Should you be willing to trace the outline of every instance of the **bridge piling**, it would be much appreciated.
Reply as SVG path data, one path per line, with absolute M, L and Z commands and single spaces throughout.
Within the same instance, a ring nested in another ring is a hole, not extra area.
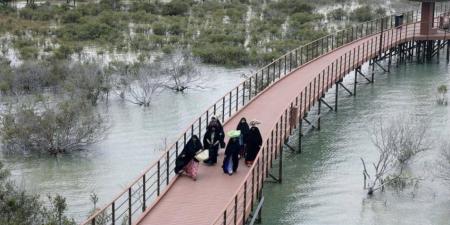
M 318 119 L 317 124 L 317 128 L 320 132 L 321 126 L 321 105 L 322 101 L 319 100 L 318 103 Z
M 437 46 L 438 46 L 436 54 L 437 58 L 437 62 L 439 65 L 440 61 L 440 56 L 441 42 L 439 39 L 437 42 Z
M 336 113 L 338 110 L 338 94 L 339 84 L 338 86 L 339 81 L 337 81 L 335 85 L 335 90 L 336 88 L 335 93 L 335 105 L 334 109 Z
M 371 60 L 371 82 L 369 83 L 374 83 L 375 67 L 375 58 L 374 58 L 372 59 Z
M 447 40 L 447 54 L 446 55 L 447 63 L 449 63 L 450 59 L 450 40 Z
M 357 84 L 358 80 L 357 82 L 358 71 L 357 73 L 358 68 L 357 67 L 354 71 L 354 80 L 353 91 L 354 95 L 352 96 L 356 97 L 356 89 Z
M 390 70 L 392 62 L 392 48 L 390 48 L 389 51 L 388 66 L 388 72 L 390 72 Z
M 301 153 L 302 153 L 302 135 L 303 137 L 302 132 L 302 123 L 303 119 L 301 118 L 299 118 L 299 125 L 298 140 L 298 152 Z

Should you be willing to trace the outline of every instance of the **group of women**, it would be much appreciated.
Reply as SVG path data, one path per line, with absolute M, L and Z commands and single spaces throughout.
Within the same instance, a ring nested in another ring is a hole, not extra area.
M 222 125 L 218 119 L 214 116 L 211 120 L 203 137 L 203 145 L 197 135 L 193 135 L 191 138 L 185 145 L 183 150 L 176 159 L 175 173 L 179 174 L 183 173 L 196 180 L 199 166 L 199 157 L 196 157 L 204 151 L 208 151 L 208 159 L 202 161 L 207 165 L 212 166 L 216 164 L 219 150 L 225 147 L 225 133 Z M 239 165 L 239 159 L 244 157 L 246 165 L 250 167 L 255 159 L 259 151 L 262 144 L 262 139 L 261 134 L 257 126 L 260 122 L 256 121 L 251 121 L 249 126 L 246 119 L 242 118 L 237 126 L 236 130 L 234 130 L 227 132 L 229 139 L 224 152 L 225 155 L 222 166 L 224 173 L 231 175 L 236 172 Z

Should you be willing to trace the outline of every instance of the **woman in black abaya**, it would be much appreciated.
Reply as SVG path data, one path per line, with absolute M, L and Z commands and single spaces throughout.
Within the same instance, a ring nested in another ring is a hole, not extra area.
M 216 116 L 212 116 L 211 119 L 211 120 L 208 125 L 208 131 L 211 127 L 215 127 L 217 132 L 219 133 L 220 139 L 220 148 L 224 148 L 225 147 L 225 143 L 224 141 L 225 135 L 223 127 L 219 120 L 218 120 Z
M 203 141 L 203 145 L 205 149 L 208 149 L 209 153 L 209 157 L 210 158 L 203 162 L 207 163 L 205 164 L 213 165 L 217 163 L 218 149 L 219 151 L 221 137 L 220 133 L 217 129 L 216 126 L 212 126 L 207 129 L 207 131 L 204 136 Z
M 240 152 L 240 156 L 241 158 L 245 157 L 245 143 L 244 141 L 248 133 L 250 128 L 249 127 L 248 122 L 247 124 L 246 118 L 242 117 L 238 125 L 236 130 L 240 131 L 241 133 L 240 137 L 239 135 Z
M 240 149 L 239 140 L 239 136 L 235 136 L 237 137 L 230 137 L 230 138 L 226 147 L 225 153 L 225 157 L 223 163 L 223 171 L 231 176 L 235 171 L 236 173 L 239 163 L 239 153 Z
M 176 160 L 175 167 L 175 173 L 179 174 L 183 172 L 187 175 L 196 180 L 196 179 L 198 172 L 199 163 L 197 159 L 195 159 L 195 156 L 203 147 L 199 139 L 196 135 L 193 135 L 189 141 L 188 141 L 183 150 L 179 155 Z
M 253 121 L 251 123 L 251 127 L 247 135 L 245 140 L 246 148 L 246 154 L 245 161 L 246 165 L 250 167 L 255 159 L 259 151 L 262 144 L 262 139 L 261 134 L 259 130 L 256 126 L 258 123 Z

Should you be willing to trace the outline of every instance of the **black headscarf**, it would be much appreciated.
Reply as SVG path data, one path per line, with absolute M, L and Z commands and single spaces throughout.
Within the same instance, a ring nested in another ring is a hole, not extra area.
M 240 121 L 236 129 L 236 130 L 240 130 L 242 135 L 243 135 L 244 139 L 245 139 L 246 136 L 250 129 L 248 124 L 246 120 L 247 119 L 243 117 Z

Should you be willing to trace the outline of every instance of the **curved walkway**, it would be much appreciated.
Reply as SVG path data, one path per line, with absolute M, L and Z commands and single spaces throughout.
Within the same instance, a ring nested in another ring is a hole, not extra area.
M 236 192 L 250 171 L 241 160 L 238 170 L 232 177 L 223 173 L 221 166 L 223 158 L 223 151 L 221 149 L 217 165 L 212 167 L 200 165 L 197 182 L 182 176 L 177 179 L 166 193 L 151 207 L 144 212 L 137 224 L 148 225 L 207 225 L 215 223 L 217 218 L 223 213 L 224 208 L 235 196 Z M 271 135 L 272 129 L 278 121 L 279 117 L 296 97 L 322 73 L 327 71 L 332 65 L 337 74 L 329 85 L 323 86 L 319 89 L 327 91 L 334 82 L 342 78 L 346 74 L 379 54 L 380 33 L 350 43 L 322 56 L 307 64 L 300 67 L 268 88 L 234 116 L 224 123 L 225 131 L 235 129 L 241 117 L 249 119 L 257 119 L 262 122 L 260 129 L 264 141 Z M 423 36 L 418 35 L 418 24 L 405 26 L 401 29 L 386 30 L 383 34 L 383 52 L 400 43 L 411 40 L 448 39 L 447 34 L 439 33 L 433 35 Z M 333 63 L 338 61 L 343 66 L 338 68 Z M 318 90 L 316 95 L 311 97 L 317 100 L 320 96 Z

